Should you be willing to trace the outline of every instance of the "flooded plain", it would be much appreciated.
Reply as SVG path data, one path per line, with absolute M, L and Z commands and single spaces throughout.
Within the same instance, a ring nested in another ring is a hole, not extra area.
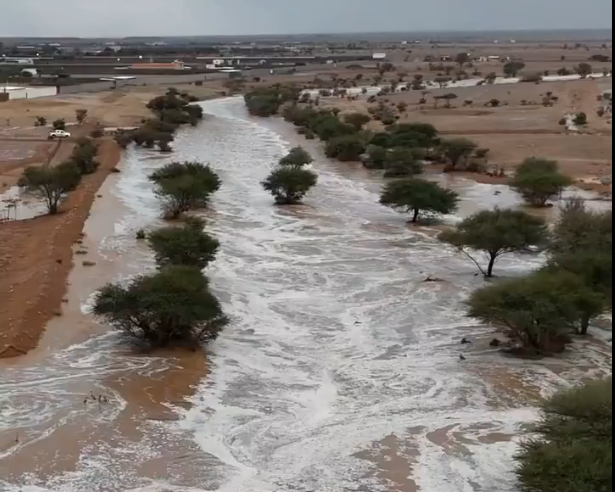
M 110 177 L 88 220 L 84 245 L 98 264 L 93 269 L 74 269 L 63 315 L 52 322 L 40 348 L 25 358 L 0 365 L 0 492 L 514 492 L 513 459 L 520 428 L 536 418 L 535 401 L 559 386 L 610 372 L 610 346 L 598 339 L 579 342 L 564 357 L 540 362 L 513 361 L 488 348 L 495 331 L 465 317 L 462 303 L 471 291 L 484 284 L 471 263 L 434 239 L 435 229 L 408 229 L 404 217 L 377 204 L 382 180 L 374 173 L 325 159 L 317 144 L 308 143 L 320 183 L 301 207 L 275 208 L 260 184 L 280 157 L 299 142 L 292 128 L 279 121 L 251 119 L 238 98 L 204 102 L 207 117 L 199 128 L 181 131 L 171 157 L 132 150 L 124 157 L 121 174 Z M 171 160 L 197 160 L 211 163 L 224 182 L 206 215 L 207 229 L 222 242 L 218 258 L 207 272 L 232 322 L 206 354 L 161 353 L 148 358 L 123 349 L 116 334 L 95 323 L 87 312 L 92 293 L 103 284 L 153 270 L 152 254 L 134 239 L 136 231 L 160 226 L 160 210 L 147 175 Z M 451 223 L 480 208 L 520 205 L 517 196 L 506 188 L 446 178 L 464 197 L 458 216 L 446 218 Z M 541 256 L 521 255 L 501 261 L 500 274 L 518 276 L 542 264 Z M 459 346 L 463 336 L 476 341 L 470 350 Z M 423 282 L 429 275 L 443 282 Z

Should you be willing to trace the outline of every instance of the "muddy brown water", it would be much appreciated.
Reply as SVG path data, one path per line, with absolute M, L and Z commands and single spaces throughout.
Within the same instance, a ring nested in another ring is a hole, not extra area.
M 25 358 L 0 365 L 0 492 L 158 492 L 177 491 L 208 492 L 514 492 L 513 460 L 520 427 L 536 418 L 535 401 L 557 387 L 610 371 L 610 346 L 597 339 L 581 342 L 561 359 L 538 362 L 512 361 L 487 348 L 494 331 L 465 317 L 462 304 L 471 290 L 483 285 L 472 264 L 433 238 L 437 229 L 407 228 L 404 217 L 378 205 L 381 177 L 354 166 L 327 161 L 317 143 L 300 142 L 293 129 L 276 120 L 255 120 L 246 115 L 240 98 L 204 102 L 207 119 L 199 128 L 182 131 L 171 158 L 132 149 L 124 158 L 121 174 L 109 178 L 86 226 L 85 247 L 97 266 L 73 270 L 64 316 L 53 321 L 39 348 Z M 222 337 L 204 353 L 161 353 L 146 357 L 126 349 L 117 335 L 94 321 L 87 312 L 92 293 L 105 282 L 125 279 L 155 268 L 150 251 L 135 240 L 135 231 L 160 226 L 160 209 L 146 175 L 171 159 L 208 161 L 220 174 L 224 184 L 206 215 L 207 229 L 223 243 L 219 257 L 207 272 L 232 321 Z M 303 143 L 314 154 L 320 183 L 301 207 L 277 209 L 259 184 L 277 160 L 296 143 Z M 444 219 L 450 224 L 483 207 L 520 205 L 518 198 L 506 188 L 435 176 L 459 190 L 464 199 L 458 215 Z M 541 256 L 523 255 L 504 259 L 499 266 L 502 276 L 520 275 L 542 264 Z M 465 336 L 477 341 L 471 349 L 461 348 L 458 341 Z M 423 283 L 428 275 L 445 280 L 440 283 Z M 469 359 L 464 365 L 458 361 L 461 350 Z

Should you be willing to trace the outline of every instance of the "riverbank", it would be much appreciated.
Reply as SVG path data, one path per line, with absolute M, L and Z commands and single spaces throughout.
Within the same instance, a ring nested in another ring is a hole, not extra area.
M 84 225 L 99 189 L 120 160 L 120 148 L 112 141 L 103 141 L 98 149 L 100 166 L 96 173 L 85 177 L 78 189 L 68 195 L 57 216 L 43 216 L 28 220 L 5 223 L 0 226 L 0 269 L 2 276 L 0 287 L 0 358 L 10 358 L 23 355 L 35 348 L 43 333 L 47 322 L 53 317 L 61 315 L 61 306 L 66 290 L 66 281 L 73 266 L 73 246 L 80 240 Z

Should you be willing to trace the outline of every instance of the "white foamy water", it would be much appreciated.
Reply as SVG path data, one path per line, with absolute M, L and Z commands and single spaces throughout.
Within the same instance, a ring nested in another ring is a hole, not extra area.
M 220 174 L 223 184 L 207 214 L 207 229 L 221 241 L 221 252 L 208 274 L 232 322 L 211 349 L 211 373 L 198 387 L 189 410 L 177 408 L 181 422 L 141 426 L 145 437 L 140 442 L 83 447 L 76 471 L 49 477 L 21 477 L 22 490 L 0 480 L 1 492 L 176 492 L 414 492 L 409 483 L 401 484 L 391 477 L 390 439 L 398 443 L 398 476 L 411 477 L 422 492 L 512 492 L 514 443 L 489 436 L 517 434 L 519 424 L 533 420 L 537 413 L 523 402 L 501 402 L 497 392 L 472 368 L 503 372 L 505 367 L 529 379 L 538 379 L 546 392 L 568 381 L 549 369 L 518 361 L 510 362 L 491 352 L 468 353 L 468 365 L 459 364 L 460 339 L 491 332 L 465 317 L 462 303 L 471 290 L 484 284 L 468 261 L 427 235 L 407 230 L 404 217 L 378 205 L 379 179 L 356 175 L 342 164 L 328 161 L 313 147 L 320 184 L 307 198 L 305 206 L 292 209 L 276 208 L 260 184 L 275 163 L 294 144 L 284 138 L 283 122 L 250 119 L 240 98 L 205 102 L 208 118 L 199 128 L 183 130 L 175 143 L 176 153 L 161 160 L 135 151 L 128 154 L 114 192 L 127 207 L 101 248 L 101 253 L 131 253 L 126 274 L 152 269 L 151 254 L 134 252 L 134 231 L 158 225 L 160 208 L 146 175 L 171 159 L 208 161 Z M 101 375 L 150 374 L 165 367 L 165 363 L 115 353 L 117 337 L 106 334 L 54 356 L 37 368 L 10 370 L 0 384 L 0 429 L 25 428 L 28 437 L 20 446 L 32 445 L 72 419 L 83 417 L 84 408 L 67 406 L 66 400 L 94 382 L 104 386 Z M 139 476 L 138 465 L 153 459 L 169 459 L 176 447 L 193 457 L 188 463 L 177 457 L 176 472 L 160 482 Z M 504 190 L 479 185 L 464 187 L 465 201 L 489 206 L 516 200 Z M 540 265 L 542 260 L 532 255 L 506 258 L 499 266 L 502 275 L 517 275 Z M 113 434 L 114 420 L 127 403 L 114 393 L 118 405 L 95 417 L 94 425 L 107 425 Z M 428 275 L 443 279 L 444 283 L 422 283 Z M 33 408 L 31 393 L 36 392 L 37 408 Z M 574 367 L 574 350 L 566 363 Z M 0 460 L 16 451 L 13 447 Z

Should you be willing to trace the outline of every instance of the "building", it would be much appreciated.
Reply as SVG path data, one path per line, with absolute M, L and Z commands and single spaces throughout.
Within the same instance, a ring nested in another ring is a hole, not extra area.
M 169 63 L 155 63 L 151 62 L 139 63 L 135 63 L 129 66 L 123 67 L 116 67 L 116 70 L 170 70 L 183 71 L 190 70 L 193 68 L 186 66 L 184 62 L 176 60 L 176 61 Z

